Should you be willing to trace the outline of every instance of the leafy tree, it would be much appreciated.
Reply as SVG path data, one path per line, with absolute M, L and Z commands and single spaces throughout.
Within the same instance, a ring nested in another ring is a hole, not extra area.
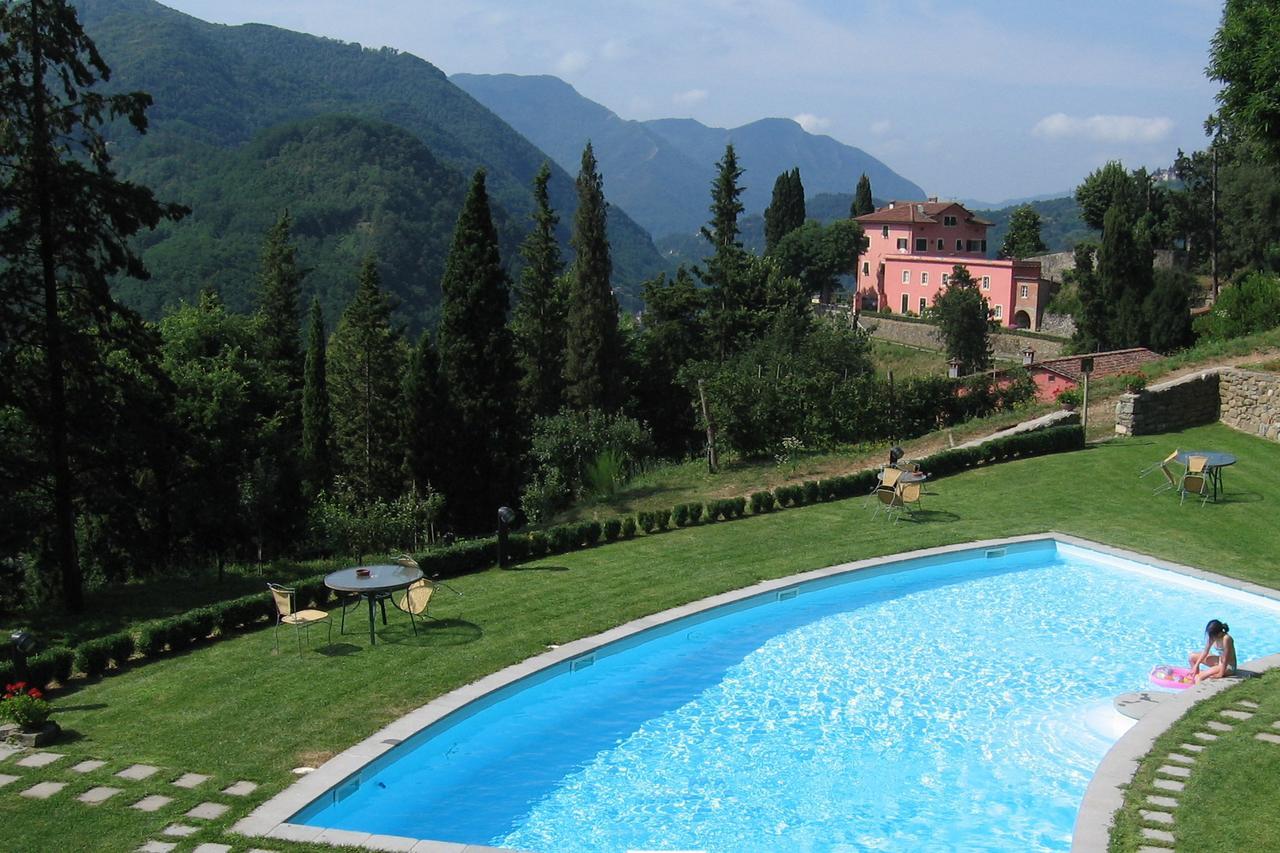
M 1212 340 L 1226 340 L 1270 329 L 1280 325 L 1280 279 L 1275 274 L 1256 271 L 1250 273 L 1234 284 L 1224 288 L 1212 310 L 1195 321 L 1195 328 L 1198 333 Z
M 102 95 L 90 90 L 111 75 L 108 67 L 80 26 L 75 8 L 64 0 L 13 0 L 0 5 L 0 243 L 0 328 L 5 329 L 0 400 L 14 408 L 14 417 L 40 438 L 46 461 L 39 485 L 47 485 L 53 499 L 40 521 L 49 559 L 60 574 L 63 603 L 72 612 L 83 609 L 82 576 L 75 543 L 78 485 L 72 463 L 73 441 L 68 392 L 76 374 L 102 374 L 99 364 L 70 361 L 91 337 L 112 331 L 112 320 L 128 313 L 114 300 L 108 283 L 117 275 L 145 279 L 148 273 L 129 242 L 133 234 L 182 215 L 182 207 L 160 204 L 147 188 L 116 179 L 101 128 L 116 119 L 144 133 L 150 97 L 142 92 Z
M 818 295 L 823 302 L 832 301 L 834 291 L 839 287 L 839 276 L 852 274 L 857 268 L 860 255 L 867 249 L 867 240 L 860 224 L 852 219 L 843 219 L 824 225 L 815 221 L 807 222 L 784 236 L 774 250 L 773 256 L 778 260 L 782 274 L 799 279 L 808 294 Z
M 1024 258 L 1044 253 L 1047 249 L 1041 238 L 1041 221 L 1038 213 L 1029 203 L 1018 207 L 1012 215 L 1000 254 L 1001 258 Z
M 1110 297 L 1095 268 L 1097 247 L 1088 243 L 1080 243 L 1075 247 L 1073 268 L 1066 283 L 1076 288 L 1081 308 L 1076 318 L 1076 330 L 1073 337 L 1073 348 L 1081 352 L 1093 352 L 1103 350 L 1109 337 L 1109 325 L 1112 307 Z
M 589 142 L 583 152 L 580 171 L 577 179 L 578 201 L 571 241 L 576 255 L 569 279 L 564 369 L 566 399 L 570 406 L 579 409 L 614 409 L 621 400 L 622 349 L 618 331 L 618 306 L 611 287 L 612 264 L 606 226 L 606 208 L 602 182 L 592 148 Z
M 512 318 L 512 329 L 521 370 L 520 397 L 525 416 L 549 415 L 559 410 L 564 394 L 565 307 L 566 295 L 561 276 L 563 265 L 555 233 L 558 217 L 550 207 L 547 186 L 552 172 L 545 161 L 534 182 L 535 210 L 531 217 L 535 226 L 520 248 L 526 264 L 517 287 L 517 301 Z
M 1211 42 L 1210 61 L 1207 71 L 1210 78 L 1224 84 L 1217 97 L 1221 120 L 1229 127 L 1261 145 L 1271 160 L 1280 159 L 1280 51 L 1275 48 L 1280 42 L 1280 9 L 1270 0 L 1226 0 L 1220 25 Z
M 705 357 L 705 330 L 703 325 L 704 295 L 685 268 L 681 266 L 670 280 L 664 273 L 644 284 L 643 294 L 646 307 L 643 326 L 638 336 L 636 362 L 641 372 L 635 384 L 638 401 L 638 416 L 651 426 L 655 443 L 660 453 L 669 456 L 682 456 L 692 448 L 696 435 L 693 401 L 688 388 L 678 381 L 679 371 L 685 364 Z
M 300 455 L 305 491 L 309 498 L 322 492 L 329 486 L 332 476 L 331 439 L 332 429 L 326 373 L 326 334 L 321 302 L 317 298 L 312 301 L 308 345 L 305 357 L 302 403 L 303 412 Z
M 376 259 L 370 255 L 362 265 L 355 294 L 343 313 L 329 343 L 326 356 L 337 473 L 347 479 L 359 497 L 366 500 L 398 494 L 402 485 L 401 466 L 404 455 L 400 442 L 401 378 L 405 362 L 405 346 L 399 331 L 391 325 L 392 309 L 388 295 L 381 289 Z
M 490 209 L 484 169 L 476 171 L 457 222 L 441 285 L 443 299 L 437 345 L 441 376 L 453 417 L 452 444 L 442 486 L 452 517 L 463 530 L 487 529 L 499 505 L 515 501 L 523 444 L 517 410 L 518 381 L 513 338 L 505 320 L 509 301 L 508 279 L 501 265 L 497 235 Z
M 851 218 L 874 212 L 874 204 L 870 180 L 864 172 L 858 181 L 850 212 Z
M 440 377 L 438 358 L 428 333 L 424 332 L 420 336 L 411 356 L 408 369 L 405 375 L 403 394 L 405 405 L 402 442 L 405 449 L 405 468 L 410 482 L 421 492 L 439 488 L 444 478 L 451 441 L 447 394 Z
M 611 455 L 618 471 L 614 472 L 624 478 L 653 454 L 652 440 L 644 425 L 622 414 L 609 414 L 596 410 L 576 411 L 566 410 L 554 416 L 538 419 L 534 422 L 530 453 L 533 470 L 522 497 L 522 507 L 531 519 L 544 520 L 576 499 L 585 495 L 590 484 L 589 469 L 605 454 Z
M 1157 352 L 1169 353 L 1189 345 L 1193 340 L 1190 306 L 1191 295 L 1195 285 L 1194 278 L 1183 269 L 1163 269 L 1155 271 L 1153 288 L 1144 302 L 1144 313 L 1147 319 L 1148 330 L 1146 345 Z
M 1120 162 L 1110 161 L 1103 166 L 1095 170 L 1077 187 L 1075 195 L 1081 209 L 1081 216 L 1090 227 L 1101 230 L 1108 210 L 1114 205 L 1120 204 L 1132 211 L 1136 195 L 1133 179 Z
M 976 372 L 989 369 L 992 358 L 990 309 L 967 268 L 962 265 L 955 265 L 947 286 L 934 301 L 931 312 L 937 323 L 948 357 L 958 359 L 966 372 Z
M 1109 316 L 1105 337 L 1100 343 L 1106 349 L 1130 347 L 1146 344 L 1149 322 L 1144 311 L 1144 305 L 1153 283 L 1153 258 L 1149 241 L 1145 234 L 1136 231 L 1129 209 L 1122 203 L 1116 203 L 1108 210 L 1104 219 L 1102 243 L 1098 252 L 1097 272 L 1101 289 L 1108 296 Z
M 775 182 L 771 203 L 764 213 L 766 246 L 766 252 L 772 251 L 782 238 L 804 224 L 806 217 L 804 191 L 798 168 L 779 175 Z

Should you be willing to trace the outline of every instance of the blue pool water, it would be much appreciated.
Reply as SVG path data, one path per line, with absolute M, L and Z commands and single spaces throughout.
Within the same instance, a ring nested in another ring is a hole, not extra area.
M 310 825 L 539 851 L 706 850 L 1065 850 L 1088 779 L 1124 727 L 1111 709 L 1112 696 L 1147 686 L 1147 672 L 1156 662 L 1184 660 L 1211 616 L 1230 622 L 1242 660 L 1280 650 L 1280 605 L 1270 600 L 1050 541 L 1010 546 L 1003 557 L 977 551 L 958 557 L 916 560 L 809 584 L 785 601 L 773 595 L 671 625 L 519 685 L 473 712 L 436 724 L 315 802 L 292 820 Z

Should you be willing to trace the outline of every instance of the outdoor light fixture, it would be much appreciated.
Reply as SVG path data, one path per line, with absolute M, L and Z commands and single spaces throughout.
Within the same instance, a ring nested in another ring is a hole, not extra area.
M 498 510 L 497 550 L 498 562 L 499 567 L 505 567 L 507 563 L 506 555 L 508 530 L 510 525 L 516 518 L 516 512 L 508 506 L 501 506 Z
M 899 446 L 894 446 L 890 448 L 889 455 L 889 464 L 894 465 L 901 459 L 904 454 L 903 449 Z
M 12 656 L 17 676 L 22 679 L 29 678 L 27 666 L 27 656 L 36 648 L 36 641 L 34 635 L 26 631 L 18 630 L 11 633 L 9 638 L 12 649 Z

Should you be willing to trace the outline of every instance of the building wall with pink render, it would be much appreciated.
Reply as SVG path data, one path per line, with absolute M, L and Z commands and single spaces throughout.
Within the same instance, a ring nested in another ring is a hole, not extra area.
M 903 297 L 906 296 L 906 311 L 919 315 L 922 307 L 930 308 L 943 288 L 943 276 L 950 277 L 956 265 L 965 266 L 992 310 L 994 319 L 1006 326 L 1014 327 L 1016 312 L 1038 293 L 1039 264 L 1008 260 L 992 260 L 984 258 L 911 255 L 894 255 L 885 258 L 882 266 L 883 282 L 880 292 L 880 303 L 894 313 L 904 313 Z M 1032 327 L 1038 326 L 1038 314 L 1029 311 L 1027 320 Z M 1020 299 L 1021 289 L 1025 285 L 1028 296 Z

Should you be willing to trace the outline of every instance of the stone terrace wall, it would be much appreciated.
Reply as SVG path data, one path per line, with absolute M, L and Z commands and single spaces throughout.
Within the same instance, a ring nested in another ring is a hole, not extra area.
M 1221 422 L 1234 428 L 1275 441 L 1280 441 L 1280 375 L 1235 369 L 1220 370 L 1219 383 Z
M 1132 435 L 1156 434 L 1214 422 L 1219 419 L 1219 371 L 1207 371 L 1171 381 L 1150 386 L 1139 394 L 1121 394 L 1116 406 L 1116 433 Z
M 871 331 L 873 337 L 910 346 L 937 351 L 943 349 L 936 327 L 927 323 L 897 320 L 885 315 L 863 314 L 861 320 L 862 324 Z M 1061 355 L 1066 343 L 1045 339 L 1028 337 L 1010 333 L 992 334 L 992 343 L 996 357 L 1021 360 L 1021 350 L 1029 345 L 1040 359 Z

